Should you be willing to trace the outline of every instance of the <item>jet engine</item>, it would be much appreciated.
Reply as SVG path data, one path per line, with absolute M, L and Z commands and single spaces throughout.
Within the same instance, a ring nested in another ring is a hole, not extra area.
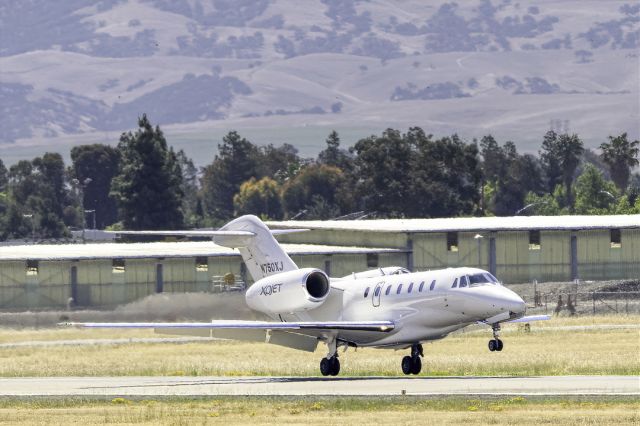
M 290 313 L 306 311 L 319 307 L 327 299 L 330 289 L 329 277 L 321 270 L 313 268 L 304 268 L 272 275 L 261 279 L 253 284 L 246 292 L 246 301 L 249 308 L 269 314 Z

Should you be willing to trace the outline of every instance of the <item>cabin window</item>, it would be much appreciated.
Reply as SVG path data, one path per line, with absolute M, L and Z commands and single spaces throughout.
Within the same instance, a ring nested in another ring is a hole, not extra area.
M 208 272 L 208 258 L 206 257 L 196 257 L 195 262 L 196 271 L 199 272 Z
M 367 298 L 368 295 L 370 290 L 370 287 L 367 287 L 364 292 L 364 298 Z
M 402 285 L 403 284 L 399 284 L 397 290 L 397 292 L 395 293 L 399 294 L 401 293 Z
M 436 282 L 434 279 L 430 285 L 430 291 L 433 291 L 435 287 L 436 283 Z
M 124 273 L 125 271 L 125 260 L 123 259 L 112 259 L 112 273 Z
M 456 278 L 453 283 L 452 288 L 457 288 L 458 282 L 458 278 Z
M 385 292 L 385 296 L 386 295 L 388 296 L 390 293 L 392 287 L 393 286 L 389 285 L 386 290 Z
M 610 247 L 613 248 L 621 248 L 621 233 L 620 229 L 610 229 Z
M 462 276 L 460 279 L 460 288 L 465 287 L 467 287 L 467 278 L 466 276 Z
M 458 233 L 456 232 L 447 232 L 447 251 L 452 252 L 458 252 Z
M 422 292 L 423 290 L 423 288 L 425 283 L 426 282 L 422 281 L 419 286 L 419 292 Z
M 408 291 L 406 292 L 410 293 L 412 292 L 413 286 L 415 284 L 411 283 L 410 284 L 408 288 Z
M 529 233 L 529 250 L 540 250 L 541 245 L 540 243 L 541 239 L 540 238 L 540 231 L 538 230 L 530 230 Z
M 366 259 L 367 261 L 367 267 L 372 268 L 378 267 L 379 263 L 379 258 L 378 253 L 367 253 Z
M 381 291 L 381 287 L 379 286 L 377 287 L 376 287 L 374 292 L 374 296 L 377 297 L 380 295 Z
M 27 260 L 26 265 L 26 275 L 29 276 L 37 276 L 38 274 L 39 268 L 39 264 L 38 260 Z

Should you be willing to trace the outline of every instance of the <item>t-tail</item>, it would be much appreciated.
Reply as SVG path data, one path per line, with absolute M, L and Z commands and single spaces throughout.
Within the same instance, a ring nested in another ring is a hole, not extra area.
M 213 241 L 219 245 L 238 249 L 249 272 L 255 281 L 274 274 L 296 270 L 297 266 L 274 238 L 273 234 L 296 232 L 297 230 L 288 231 L 270 230 L 258 217 L 251 215 L 244 215 L 224 225 L 219 231 L 232 231 L 227 235 L 212 235 Z

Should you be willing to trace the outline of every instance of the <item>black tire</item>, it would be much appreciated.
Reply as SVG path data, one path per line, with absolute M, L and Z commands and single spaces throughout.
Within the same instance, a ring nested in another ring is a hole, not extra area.
M 503 343 L 502 340 L 498 339 L 496 339 L 496 351 L 502 351 L 503 347 Z
M 412 358 L 409 356 L 404 356 L 401 363 L 402 370 L 405 375 L 408 375 L 412 373 L 412 369 L 413 365 Z
M 489 350 L 493 352 L 494 351 L 495 351 L 497 346 L 496 342 L 497 341 L 492 339 L 492 340 L 489 341 L 488 346 Z
M 330 359 L 331 369 L 331 373 L 329 373 L 333 376 L 337 376 L 339 374 L 340 370 L 340 364 L 339 359 L 335 356 Z
M 327 376 L 331 374 L 332 370 L 332 365 L 329 359 L 325 358 L 323 358 L 320 363 L 320 371 L 323 376 Z
M 422 364 L 420 357 L 414 357 L 416 358 L 412 358 L 412 363 L 411 372 L 413 375 L 417 375 L 421 372 Z

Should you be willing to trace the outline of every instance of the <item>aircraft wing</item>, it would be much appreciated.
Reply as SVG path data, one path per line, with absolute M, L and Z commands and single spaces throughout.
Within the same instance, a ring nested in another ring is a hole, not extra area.
M 58 325 L 71 326 L 82 328 L 100 328 L 141 329 L 145 328 L 162 329 L 242 329 L 267 330 L 283 330 L 287 331 L 302 330 L 345 331 L 364 331 L 389 332 L 393 330 L 396 325 L 391 321 L 317 321 L 295 322 L 280 322 L 258 321 L 221 320 L 208 323 L 188 322 L 163 323 L 157 322 L 106 323 L 74 322 L 62 323 Z
M 477 321 L 477 323 L 485 325 L 491 325 L 499 323 L 519 323 L 537 321 L 544 320 L 548 320 L 552 317 L 548 315 L 536 315 L 520 317 L 521 318 L 510 319 L 511 317 L 509 312 L 504 312 L 495 316 L 482 321 Z
M 505 321 L 505 323 L 519 323 L 537 321 L 546 320 L 550 320 L 552 316 L 548 315 L 534 315 L 530 316 L 527 316 L 512 320 L 508 321 Z

